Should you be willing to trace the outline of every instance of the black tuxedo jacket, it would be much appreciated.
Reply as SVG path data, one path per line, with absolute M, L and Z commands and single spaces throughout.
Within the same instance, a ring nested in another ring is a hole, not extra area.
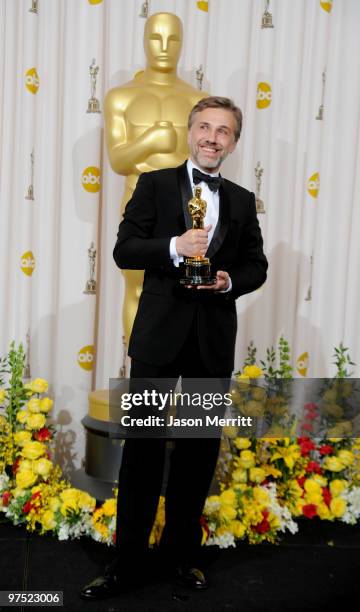
M 175 267 L 170 257 L 169 246 L 171 237 L 180 235 L 193 226 L 187 206 L 188 201 L 193 196 L 185 163 L 179 167 L 160 170 L 142 174 L 139 178 L 133 196 L 126 206 L 123 220 L 120 224 L 113 258 L 121 269 L 145 269 L 143 289 L 129 344 L 129 355 L 139 361 L 160 366 L 171 362 L 180 351 L 194 318 L 197 317 L 200 349 L 205 364 L 214 375 L 233 370 L 237 321 L 235 299 L 260 287 L 266 279 L 267 261 L 263 251 L 263 243 L 256 213 L 254 194 L 224 178 L 220 190 L 219 219 L 206 255 L 211 259 L 213 271 L 224 270 L 230 274 L 233 289 L 226 293 L 217 293 L 210 290 L 186 289 L 180 285 L 179 280 L 183 274 L 183 266 Z

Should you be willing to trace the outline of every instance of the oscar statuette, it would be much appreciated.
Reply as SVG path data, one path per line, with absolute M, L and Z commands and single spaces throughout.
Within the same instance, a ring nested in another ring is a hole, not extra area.
M 187 286 L 210 285 L 216 284 L 216 276 L 212 276 L 210 259 L 206 257 L 198 256 L 192 257 L 185 257 L 184 260 L 185 276 L 180 279 L 180 283 Z M 197 186 L 195 188 L 195 194 L 193 198 L 189 200 L 188 207 L 193 223 L 193 229 L 204 229 L 204 220 L 206 213 L 207 204 L 205 200 L 201 199 L 201 187 Z

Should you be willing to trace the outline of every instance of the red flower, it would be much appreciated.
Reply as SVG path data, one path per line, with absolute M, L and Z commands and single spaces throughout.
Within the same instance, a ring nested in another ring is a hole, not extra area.
M 47 428 L 45 427 L 41 429 L 38 432 L 34 433 L 34 438 L 39 441 L 46 441 L 51 439 L 52 438 L 52 434 L 50 430 Z
M 322 469 L 320 465 L 320 464 L 315 461 L 309 461 L 309 462 L 306 467 L 306 472 L 310 473 L 313 472 L 313 473 L 322 474 Z
M 13 464 L 12 469 L 14 475 L 15 475 L 19 467 L 19 464 L 21 459 L 22 458 L 18 457 Z
M 38 491 L 34 493 L 33 493 L 31 497 L 31 499 L 35 500 L 36 499 L 40 497 L 41 497 L 41 493 L 42 492 Z
M 305 415 L 305 419 L 310 420 L 316 419 L 317 417 L 317 413 L 315 412 L 309 412 Z
M 7 507 L 9 505 L 11 496 L 11 492 L 9 491 L 5 491 L 2 496 L 2 500 L 3 506 Z
M 306 411 L 311 412 L 318 412 L 318 409 L 317 404 L 313 403 L 314 402 L 310 402 L 306 404 L 305 403 L 304 407 Z
M 201 526 L 205 531 L 208 538 L 210 534 L 210 531 L 208 525 L 204 516 L 202 515 L 200 519 L 200 524 Z
M 307 504 L 303 506 L 303 513 L 306 517 L 311 519 L 317 515 L 317 506 L 314 504 Z
M 316 447 L 309 437 L 305 436 L 303 437 L 299 437 L 297 441 L 300 447 L 301 453 L 302 456 L 306 456 L 308 455 L 310 451 L 314 450 Z
M 330 506 L 330 504 L 332 497 L 330 490 L 326 487 L 323 487 L 322 490 L 323 497 L 324 501 L 327 506 Z
M 260 534 L 267 533 L 270 529 L 270 524 L 268 520 L 269 512 L 266 510 L 262 510 L 263 520 L 259 523 L 257 525 L 253 526 L 253 530 Z
M 301 476 L 303 477 L 298 477 L 297 480 L 298 483 L 301 488 L 303 488 L 305 480 L 306 480 L 306 476 Z
M 301 429 L 304 431 L 307 431 L 312 432 L 313 430 L 313 425 L 310 423 L 304 423 L 301 425 Z
M 26 514 L 27 514 L 32 510 L 33 506 L 30 501 L 29 501 L 25 503 L 22 509 L 23 513 Z
M 320 455 L 329 455 L 333 453 L 334 451 L 333 447 L 331 445 L 327 444 L 323 445 L 319 448 Z

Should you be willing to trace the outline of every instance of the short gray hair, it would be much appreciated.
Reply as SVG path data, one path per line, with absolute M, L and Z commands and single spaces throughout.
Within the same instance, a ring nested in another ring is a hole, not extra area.
M 195 115 L 200 112 L 208 108 L 222 108 L 231 112 L 232 112 L 236 122 L 235 137 L 235 141 L 238 141 L 240 136 L 242 125 L 243 118 L 241 109 L 234 104 L 234 103 L 230 98 L 217 96 L 212 96 L 201 99 L 193 108 L 190 113 L 188 120 L 188 129 L 190 129 L 194 121 Z

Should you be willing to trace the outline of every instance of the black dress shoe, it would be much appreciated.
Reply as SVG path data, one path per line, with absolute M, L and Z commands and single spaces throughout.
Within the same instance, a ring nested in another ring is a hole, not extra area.
M 119 579 L 115 573 L 111 574 L 105 574 L 97 577 L 91 582 L 85 586 L 83 588 L 80 593 L 80 597 L 84 599 L 93 600 L 98 600 L 107 598 L 112 597 L 118 594 L 121 590 Z
M 180 566 L 176 568 L 175 574 L 177 585 L 185 587 L 195 590 L 203 590 L 209 587 L 205 577 L 203 573 L 200 569 L 192 567 L 184 566 Z

